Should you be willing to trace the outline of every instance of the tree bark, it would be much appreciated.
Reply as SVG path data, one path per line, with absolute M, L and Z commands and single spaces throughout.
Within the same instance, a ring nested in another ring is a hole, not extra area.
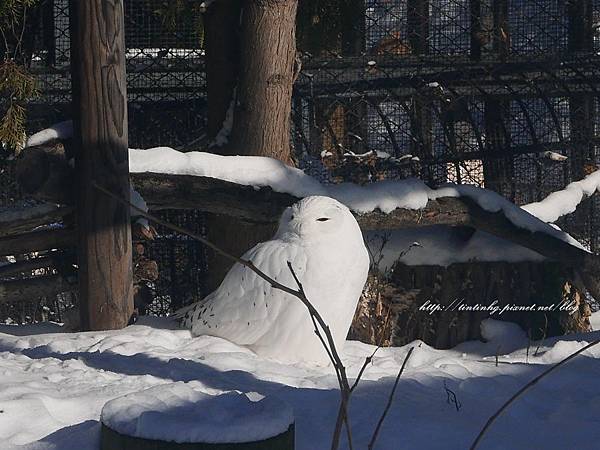
M 295 23 L 297 0 L 250 0 L 244 5 L 241 30 L 241 67 L 239 81 L 237 88 L 237 97 L 231 141 L 231 148 L 239 154 L 273 157 L 291 165 L 290 142 L 290 129 L 291 101 L 296 52 L 295 33 Z
M 129 200 L 129 189 L 124 26 L 123 0 L 90 0 L 85 2 L 71 2 L 72 44 L 75 62 L 72 66 L 74 84 L 73 101 L 77 175 L 78 173 L 78 249 L 81 326 L 83 330 L 117 329 L 126 326 L 133 311 L 132 254 L 129 208 L 106 196 L 93 187 L 94 181 Z
M 296 43 L 295 38 L 295 23 L 297 0 L 248 0 L 243 6 L 239 40 L 240 52 L 238 81 L 236 89 L 233 127 L 227 146 L 217 150 L 221 154 L 264 156 L 275 158 L 292 165 L 290 143 L 290 124 L 292 89 L 295 76 Z M 214 216 L 207 219 L 208 237 L 216 244 L 232 254 L 239 256 L 259 242 L 269 239 L 275 230 L 272 225 L 252 225 L 230 218 Z M 231 266 L 231 262 L 209 251 L 208 256 L 209 271 L 207 285 L 210 290 L 217 287 Z M 215 113 L 223 123 L 223 103 L 227 90 L 222 88 L 222 81 L 216 81 L 214 77 L 208 80 L 208 90 L 212 93 L 211 79 L 223 93 L 212 100 Z M 235 22 L 230 15 L 228 22 L 230 27 L 235 27 Z M 209 110 L 213 111 L 210 97 L 209 93 Z M 206 46 L 209 53 L 211 43 L 210 39 Z M 230 6 L 229 15 L 236 9 Z M 233 48 L 233 44 L 229 43 L 226 48 Z M 235 33 L 235 29 L 227 32 Z

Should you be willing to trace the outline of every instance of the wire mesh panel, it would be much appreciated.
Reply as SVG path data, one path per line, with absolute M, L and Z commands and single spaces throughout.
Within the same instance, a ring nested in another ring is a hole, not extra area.
M 156 261 L 159 266 L 159 278 L 152 286 L 155 292 L 154 301 L 147 308 L 150 314 L 165 315 L 183 306 L 203 298 L 207 293 L 205 289 L 206 257 L 205 250 L 199 242 L 188 237 L 177 234 L 172 231 L 161 226 L 157 227 L 158 236 L 148 248 L 148 257 Z M 188 211 L 184 214 L 177 211 L 163 211 L 158 214 L 161 219 L 201 235 L 205 234 L 205 225 L 203 215 L 196 211 Z
M 339 167 L 354 167 L 357 155 L 387 161 L 372 165 L 368 177 L 354 177 L 353 181 L 368 182 L 385 177 L 420 176 L 433 185 L 449 182 L 473 184 L 492 189 L 519 204 L 536 201 L 597 169 L 598 117 L 600 2 L 596 0 L 371 0 L 329 3 L 327 39 L 317 40 L 314 35 L 324 31 L 317 25 L 323 17 L 310 1 L 299 5 L 299 46 L 304 52 L 304 69 L 294 90 L 304 109 L 293 116 L 308 132 L 294 141 L 297 149 L 323 161 L 333 172 L 350 175 L 354 172 Z M 590 226 L 596 202 L 591 200 L 579 219 L 564 220 L 565 226 L 587 242 L 595 242 L 596 230 Z M 390 163 L 403 169 L 389 171 Z M 347 28 L 347 23 L 355 23 L 352 33 Z M 302 38 L 310 34 L 310 42 Z

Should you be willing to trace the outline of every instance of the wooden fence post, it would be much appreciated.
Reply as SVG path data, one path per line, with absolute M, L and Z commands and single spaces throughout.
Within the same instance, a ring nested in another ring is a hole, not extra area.
M 75 0 L 70 2 L 71 26 L 73 98 L 73 115 L 75 128 L 77 187 L 77 219 L 81 327 L 85 330 L 117 329 L 126 326 L 133 311 L 132 253 L 129 209 L 94 188 L 92 183 L 96 182 L 125 199 L 129 198 L 128 141 L 123 0 Z

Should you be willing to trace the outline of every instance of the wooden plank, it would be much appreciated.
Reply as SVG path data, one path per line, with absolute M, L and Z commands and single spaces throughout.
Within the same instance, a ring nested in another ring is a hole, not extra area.
M 118 329 L 126 326 L 133 311 L 132 258 L 130 219 L 129 208 L 100 193 L 91 185 L 94 181 L 102 184 L 123 198 L 129 199 L 128 142 L 123 1 L 119 0 L 90 0 L 83 2 L 72 1 L 71 21 L 72 25 L 71 42 L 73 58 L 72 77 L 74 82 L 73 101 L 76 155 L 75 159 L 78 178 L 78 249 L 81 325 L 84 330 Z
M 73 247 L 76 243 L 76 237 L 73 229 L 69 228 L 58 228 L 54 229 L 41 230 L 15 235 L 0 237 L 0 256 L 13 255 L 19 255 L 32 252 Z

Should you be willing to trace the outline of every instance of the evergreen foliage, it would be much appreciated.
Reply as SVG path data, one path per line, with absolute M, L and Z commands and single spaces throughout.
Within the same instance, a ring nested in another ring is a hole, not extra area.
M 26 102 L 38 95 L 38 90 L 36 80 L 28 71 L 22 56 L 22 44 L 28 10 L 36 4 L 37 0 L 4 0 L 0 5 L 0 35 L 2 40 L 0 54 L 0 145 L 17 153 L 22 147 L 25 136 L 26 112 Z

